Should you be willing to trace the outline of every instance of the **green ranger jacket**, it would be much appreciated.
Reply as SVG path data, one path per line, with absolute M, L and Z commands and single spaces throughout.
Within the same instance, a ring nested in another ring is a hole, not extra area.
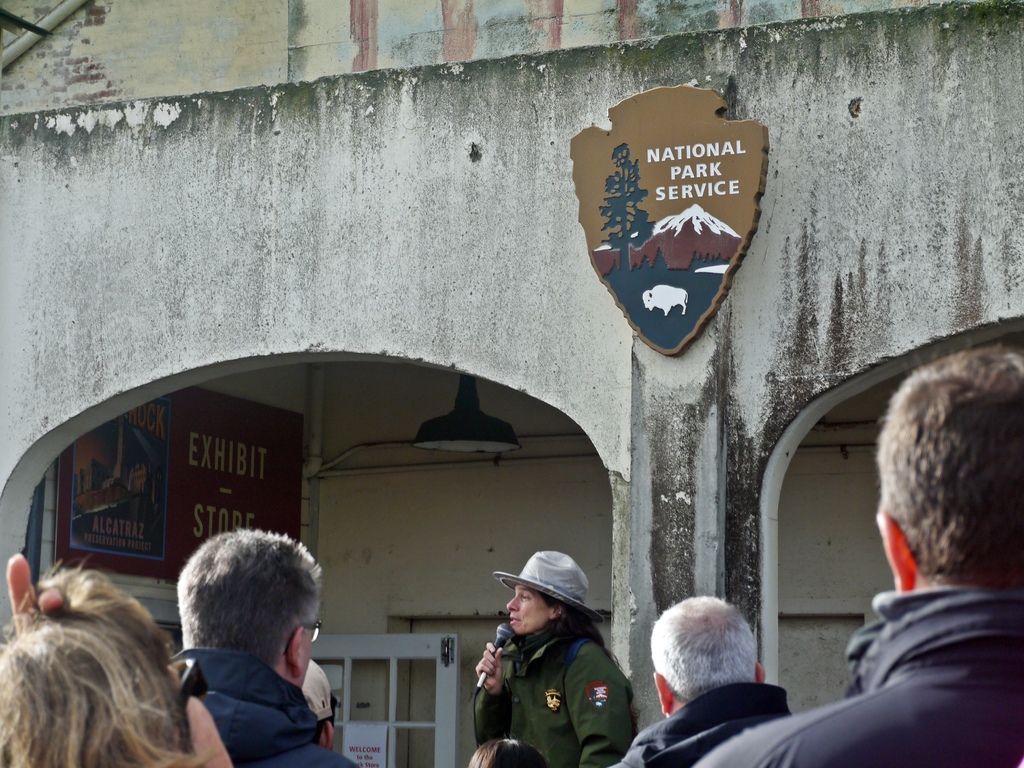
M 615 663 L 593 641 L 582 644 L 568 669 L 564 660 L 573 638 L 552 638 L 548 632 L 525 643 L 525 653 L 516 645 L 525 639 L 516 637 L 503 652 L 503 690 L 495 696 L 481 690 L 476 701 L 476 729 L 479 742 L 505 737 L 523 740 L 535 746 L 546 758 L 550 768 L 604 768 L 620 761 L 631 744 L 633 729 L 630 705 L 633 697 L 631 685 Z

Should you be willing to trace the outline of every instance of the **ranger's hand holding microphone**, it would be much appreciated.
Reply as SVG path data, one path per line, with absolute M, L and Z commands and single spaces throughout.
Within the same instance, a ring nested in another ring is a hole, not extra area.
M 474 694 L 475 697 L 483 687 L 490 694 L 496 694 L 501 690 L 503 679 L 501 660 L 501 648 L 514 636 L 509 624 L 500 624 L 497 629 L 495 642 L 488 644 L 481 660 L 476 667 L 476 671 L 479 677 Z

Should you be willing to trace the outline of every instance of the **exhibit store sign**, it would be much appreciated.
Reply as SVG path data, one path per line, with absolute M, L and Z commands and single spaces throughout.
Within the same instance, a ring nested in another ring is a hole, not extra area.
M 579 215 L 593 267 L 640 338 L 652 348 L 666 355 L 678 354 L 695 339 L 721 306 L 757 227 L 767 172 L 768 130 L 756 121 L 729 121 L 722 116 L 728 105 L 715 91 L 684 86 L 656 88 L 629 98 L 608 110 L 612 128 L 589 127 L 571 141 L 574 183 L 579 204 Z
M 192 387 L 147 402 L 85 434 L 63 453 L 60 459 L 56 556 L 63 564 L 81 564 L 121 573 L 175 579 L 188 556 L 211 535 L 240 528 L 257 528 L 300 537 L 301 512 L 302 414 Z

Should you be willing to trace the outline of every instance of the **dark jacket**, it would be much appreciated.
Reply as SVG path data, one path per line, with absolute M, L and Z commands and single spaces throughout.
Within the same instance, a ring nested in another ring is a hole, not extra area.
M 547 633 L 520 647 L 525 638 L 517 637 L 503 652 L 503 690 L 495 696 L 482 691 L 475 702 L 478 741 L 506 736 L 527 741 L 544 754 L 550 768 L 604 768 L 621 760 L 633 736 L 631 711 L 632 689 L 629 682 L 613 661 L 593 641 L 582 644 L 570 666 L 565 665 L 566 652 L 572 643 L 570 638 L 553 639 Z
M 898 595 L 887 593 L 877 597 L 874 606 L 885 622 L 873 642 L 851 644 L 862 656 L 857 664 L 849 699 L 749 730 L 714 751 L 698 764 L 698 768 L 770 766 L 774 768 L 903 768 L 907 766 L 1017 768 L 1024 752 L 1024 590 L 937 589 Z
M 756 683 L 738 683 L 719 687 L 699 696 L 669 717 L 646 728 L 637 736 L 625 757 L 615 768 L 688 768 L 715 747 L 744 730 L 772 719 L 789 714 L 785 690 L 776 686 Z
M 356 768 L 351 761 L 312 743 L 317 721 L 305 700 L 302 690 L 284 679 L 258 658 L 246 652 L 218 649 L 190 649 L 178 654 L 180 658 L 198 659 L 209 688 L 204 703 L 212 715 L 234 765 L 255 768 L 286 768 L 302 766 L 312 768 Z

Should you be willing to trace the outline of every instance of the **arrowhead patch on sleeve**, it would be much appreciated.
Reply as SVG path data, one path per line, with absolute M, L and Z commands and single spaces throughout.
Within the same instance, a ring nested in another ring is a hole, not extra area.
M 607 684 L 601 681 L 593 681 L 587 685 L 586 690 L 588 699 L 595 707 L 600 708 L 604 706 L 607 702 L 609 697 L 609 690 Z

